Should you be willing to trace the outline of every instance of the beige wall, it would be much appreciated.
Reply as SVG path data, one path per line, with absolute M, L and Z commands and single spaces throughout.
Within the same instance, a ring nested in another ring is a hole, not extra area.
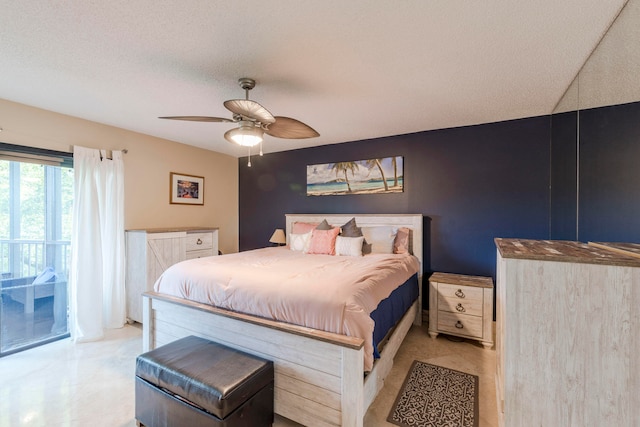
M 238 161 L 233 157 L 186 145 L 23 105 L 0 99 L 0 142 L 67 152 L 72 152 L 74 145 L 111 150 L 127 149 L 128 153 L 124 155 L 125 171 L 125 228 L 148 228 L 182 226 L 208 226 L 219 227 L 219 245 L 222 253 L 238 252 Z M 176 172 L 205 177 L 204 206 L 176 205 L 169 204 L 169 172 Z

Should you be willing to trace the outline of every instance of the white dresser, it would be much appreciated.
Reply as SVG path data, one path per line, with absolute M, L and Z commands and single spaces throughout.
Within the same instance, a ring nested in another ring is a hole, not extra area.
M 486 348 L 491 348 L 493 344 L 493 280 L 489 277 L 473 276 L 435 272 L 429 279 L 429 335 L 434 339 L 440 333 L 478 340 Z
M 499 425 L 509 427 L 554 426 L 637 426 L 640 418 L 640 258 L 578 242 L 511 239 L 495 239 L 497 247 L 497 308 L 496 340 L 497 360 L 496 379 Z M 626 246 L 636 251 L 640 246 L 630 244 Z M 615 249 L 618 244 L 604 244 Z
M 142 322 L 142 293 L 153 290 L 153 285 L 160 275 L 170 266 L 178 262 L 189 259 L 218 255 L 218 229 L 207 227 L 184 227 L 180 228 L 146 229 L 126 230 L 126 282 L 127 318 L 131 321 Z

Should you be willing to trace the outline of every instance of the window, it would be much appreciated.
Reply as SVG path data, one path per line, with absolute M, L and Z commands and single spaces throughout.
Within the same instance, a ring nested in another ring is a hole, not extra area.
M 68 321 L 68 272 L 71 252 L 70 247 L 72 221 L 73 185 L 72 154 L 33 149 L 0 143 L 0 356 L 9 354 L 69 336 Z

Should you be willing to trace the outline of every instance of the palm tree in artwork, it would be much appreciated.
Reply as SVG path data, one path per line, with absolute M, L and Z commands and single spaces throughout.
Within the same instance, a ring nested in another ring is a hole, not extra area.
M 370 159 L 365 161 L 367 166 L 370 170 L 376 167 L 378 168 L 381 174 L 382 180 L 384 187 L 385 191 L 389 190 L 384 171 L 381 164 L 381 160 L 384 160 L 382 159 Z
M 355 176 L 355 172 L 359 169 L 359 165 L 355 162 L 338 162 L 333 164 L 332 169 L 336 171 L 336 178 L 339 173 L 343 173 L 345 178 L 346 183 L 348 188 L 348 192 L 352 192 L 349 181 L 347 172 L 351 170 L 352 176 Z
M 395 156 L 393 157 L 392 158 L 392 165 L 394 173 L 394 187 L 397 187 L 398 185 L 398 181 L 397 162 L 397 157 Z

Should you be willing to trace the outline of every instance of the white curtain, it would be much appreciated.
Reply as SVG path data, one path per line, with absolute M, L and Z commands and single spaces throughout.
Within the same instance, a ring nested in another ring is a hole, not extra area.
M 106 158 L 106 151 L 74 146 L 74 198 L 72 240 L 72 255 L 70 277 L 70 311 L 72 339 L 77 342 L 98 340 L 103 337 L 105 328 L 118 328 L 124 325 L 126 318 L 124 279 L 125 275 L 124 210 L 124 169 L 121 151 L 113 151 L 111 159 Z

